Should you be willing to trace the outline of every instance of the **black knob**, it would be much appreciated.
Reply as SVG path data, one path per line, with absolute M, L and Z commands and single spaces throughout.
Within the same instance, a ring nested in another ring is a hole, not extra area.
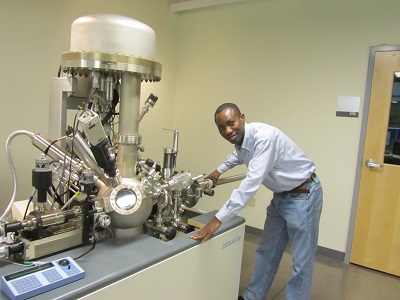
M 154 163 L 154 161 L 150 159 L 146 159 L 145 163 L 148 167 L 152 168 L 150 167 L 153 167 Z
M 167 239 L 170 240 L 174 239 L 176 235 L 176 228 L 171 226 L 167 228 L 164 234 Z
M 58 261 L 58 264 L 62 266 L 68 266 L 70 264 L 69 260 L 65 259 L 60 259 L 62 260 Z

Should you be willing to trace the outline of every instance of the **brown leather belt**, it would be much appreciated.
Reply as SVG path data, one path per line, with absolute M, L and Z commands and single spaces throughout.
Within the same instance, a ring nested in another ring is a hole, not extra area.
M 312 179 L 316 177 L 316 174 L 314 173 L 309 177 L 311 178 L 306 179 L 302 184 L 289 191 L 291 193 L 306 193 L 306 194 L 310 193 L 310 190 L 302 187 L 303 186 L 308 183 L 312 181 Z

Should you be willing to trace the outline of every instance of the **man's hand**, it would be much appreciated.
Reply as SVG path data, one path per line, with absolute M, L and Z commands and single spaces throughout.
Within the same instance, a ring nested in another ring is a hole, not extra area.
M 215 216 L 208 224 L 193 235 L 190 236 L 191 239 L 198 240 L 202 240 L 201 242 L 203 243 L 207 241 L 216 230 L 220 227 L 221 223 Z
M 213 182 L 213 187 L 215 187 L 217 183 L 217 181 L 221 174 L 218 170 L 216 170 L 214 171 L 208 175 L 205 179 L 211 179 Z

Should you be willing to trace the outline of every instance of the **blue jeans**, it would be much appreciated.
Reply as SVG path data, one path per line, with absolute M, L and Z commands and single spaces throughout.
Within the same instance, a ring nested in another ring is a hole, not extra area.
M 310 194 L 285 192 L 281 193 L 274 193 L 273 198 L 267 209 L 267 216 L 256 254 L 256 258 L 255 269 L 252 278 L 243 295 L 244 299 L 249 300 L 265 300 L 279 266 L 284 251 L 289 241 L 291 248 L 291 252 L 293 263 L 292 274 L 286 286 L 286 300 L 309 299 L 311 292 L 313 271 L 318 240 L 319 224 L 322 209 L 323 195 L 321 184 L 318 177 L 314 177 L 312 181 L 302 187 L 310 190 Z

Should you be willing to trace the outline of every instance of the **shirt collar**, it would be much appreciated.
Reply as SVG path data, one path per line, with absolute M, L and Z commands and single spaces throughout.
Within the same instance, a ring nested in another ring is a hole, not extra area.
M 235 148 L 238 150 L 250 150 L 250 143 L 251 127 L 248 123 L 245 123 L 245 132 L 242 144 L 243 145 L 239 146 L 235 145 Z

